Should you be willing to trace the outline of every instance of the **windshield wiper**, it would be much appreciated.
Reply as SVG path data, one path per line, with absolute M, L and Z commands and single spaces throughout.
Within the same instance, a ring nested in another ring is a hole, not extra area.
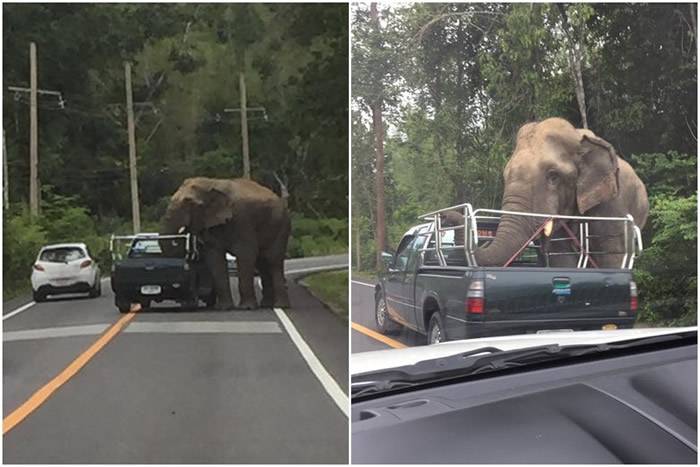
M 384 392 L 454 378 L 546 362 L 579 357 L 587 355 L 675 341 L 697 335 L 693 332 L 668 334 L 618 342 L 598 344 L 566 345 L 553 344 L 506 351 L 502 351 L 494 347 L 485 347 L 454 355 L 421 361 L 414 364 L 391 369 L 361 374 L 354 377 L 351 387 L 352 396 L 357 397 L 374 393 Z

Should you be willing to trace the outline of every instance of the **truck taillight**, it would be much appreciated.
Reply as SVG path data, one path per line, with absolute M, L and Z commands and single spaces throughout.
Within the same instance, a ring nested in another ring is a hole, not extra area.
M 630 285 L 630 309 L 632 312 L 636 312 L 638 308 L 638 302 L 637 287 L 635 282 L 631 280 Z
M 467 299 L 465 305 L 465 310 L 467 313 L 478 314 L 483 314 L 484 310 L 484 283 L 480 280 L 476 280 L 471 283 L 467 292 Z

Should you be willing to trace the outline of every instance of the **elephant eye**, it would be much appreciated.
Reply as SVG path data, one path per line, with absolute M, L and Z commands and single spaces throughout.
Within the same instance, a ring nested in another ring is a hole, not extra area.
M 547 181 L 551 184 L 556 184 L 559 182 L 560 176 L 556 171 L 552 170 L 549 170 L 547 174 Z

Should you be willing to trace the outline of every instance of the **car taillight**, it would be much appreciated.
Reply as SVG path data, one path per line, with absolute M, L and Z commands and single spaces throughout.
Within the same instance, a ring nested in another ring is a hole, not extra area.
M 41 271 L 45 271 L 44 267 L 39 264 L 35 264 L 34 267 L 35 270 Z
M 470 285 L 467 294 L 467 299 L 465 305 L 465 310 L 467 313 L 478 314 L 483 314 L 484 310 L 484 283 L 480 280 L 475 280 Z
M 636 312 L 638 308 L 638 304 L 637 287 L 635 282 L 631 280 L 630 285 L 630 309 L 632 312 Z
M 90 260 L 85 260 L 80 264 L 80 268 L 84 268 L 89 267 L 92 263 L 92 261 Z

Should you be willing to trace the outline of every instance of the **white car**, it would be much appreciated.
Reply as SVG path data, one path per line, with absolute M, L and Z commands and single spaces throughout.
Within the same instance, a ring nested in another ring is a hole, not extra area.
M 31 279 L 34 301 L 39 302 L 44 301 L 48 295 L 72 293 L 89 293 L 90 297 L 96 297 L 101 295 L 101 276 L 98 264 L 90 255 L 86 245 L 82 243 L 66 243 L 49 245 L 42 247 L 33 266 Z

